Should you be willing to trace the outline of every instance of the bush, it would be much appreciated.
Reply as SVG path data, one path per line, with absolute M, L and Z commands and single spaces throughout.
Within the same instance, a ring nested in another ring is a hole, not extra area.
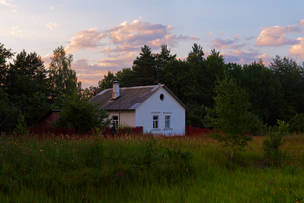
M 17 124 L 14 130 L 14 134 L 17 135 L 27 135 L 28 133 L 27 126 L 23 115 L 21 114 L 20 113 L 18 120 L 17 119 Z
M 298 114 L 296 114 L 289 122 L 290 127 L 290 131 L 296 133 L 300 133 L 304 132 L 304 114 L 302 113 Z
M 211 122 L 216 129 L 222 131 L 215 136 L 215 138 L 220 141 L 223 142 L 226 148 L 226 152 L 230 159 L 234 159 L 234 154 L 245 147 L 251 138 L 249 134 L 251 130 L 255 130 L 260 123 L 256 115 L 249 111 L 250 109 L 250 105 L 248 93 L 237 84 L 236 81 L 230 78 L 226 78 L 218 83 L 215 88 L 216 97 L 214 98 L 215 102 L 215 109 L 216 117 L 211 120 Z
M 283 161 L 284 154 L 280 149 L 280 148 L 283 143 L 283 137 L 288 134 L 289 130 L 289 124 L 283 121 L 277 120 L 278 126 L 273 127 L 272 129 L 268 130 L 268 137 L 269 138 L 264 141 L 263 146 L 266 162 L 272 166 L 280 166 L 282 163 L 282 159 Z
M 56 123 L 56 127 L 62 127 L 75 129 L 76 132 L 81 133 L 87 132 L 94 129 L 99 128 L 106 128 L 109 124 L 109 120 L 107 119 L 107 115 L 105 111 L 101 109 L 95 104 L 92 103 L 77 96 L 73 96 L 66 101 L 61 112 L 60 112 L 58 121 Z

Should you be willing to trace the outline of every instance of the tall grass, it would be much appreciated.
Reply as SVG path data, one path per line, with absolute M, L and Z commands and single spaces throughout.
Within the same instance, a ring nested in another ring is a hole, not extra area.
M 287 136 L 283 149 L 286 155 L 281 167 L 268 167 L 265 163 L 262 149 L 263 137 L 255 137 L 246 150 L 240 154 L 238 161 L 231 163 L 225 156 L 220 145 L 208 137 L 177 138 L 126 137 L 105 139 L 101 137 L 77 138 L 46 138 L 40 139 L 33 137 L 14 137 L 1 135 L 0 140 L 0 202 L 299 202 L 304 201 L 304 150 L 304 136 Z

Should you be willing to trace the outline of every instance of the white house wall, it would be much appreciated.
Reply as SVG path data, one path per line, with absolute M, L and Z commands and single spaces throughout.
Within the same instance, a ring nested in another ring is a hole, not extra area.
M 135 115 L 136 117 L 135 111 L 112 111 L 110 112 L 109 113 L 109 119 L 112 119 L 112 116 L 118 116 L 119 121 L 119 125 L 123 127 L 134 127 L 136 126 L 136 122 Z
M 185 110 L 166 90 L 161 88 L 156 92 L 136 109 L 136 126 L 142 126 L 145 133 L 159 134 L 172 135 L 185 135 Z M 153 116 L 158 114 L 159 118 L 159 129 L 153 129 Z M 171 115 L 170 125 L 170 129 L 165 129 L 165 115 Z M 159 98 L 161 94 L 165 95 L 163 101 Z

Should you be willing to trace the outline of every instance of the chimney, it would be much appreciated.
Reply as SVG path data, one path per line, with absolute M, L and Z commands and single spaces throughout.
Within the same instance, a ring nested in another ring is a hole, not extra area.
M 117 99 L 120 95 L 119 82 L 118 81 L 114 81 L 113 83 L 112 98 L 113 99 Z

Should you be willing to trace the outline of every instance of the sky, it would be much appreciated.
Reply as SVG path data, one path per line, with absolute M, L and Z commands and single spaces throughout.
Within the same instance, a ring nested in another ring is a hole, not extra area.
M 152 48 L 153 52 L 157 52 L 162 44 L 166 44 L 177 57 L 184 59 L 190 51 L 193 44 L 197 43 L 202 46 L 206 55 L 213 49 L 220 51 L 226 62 L 234 62 L 244 64 L 262 59 L 266 64 L 271 62 L 272 58 L 277 55 L 290 57 L 300 63 L 304 60 L 304 0 L 298 0 L 196 0 L 151 0 L 147 1 L 139 0 L 82 0 L 0 0 L 0 42 L 17 53 L 24 49 L 29 52 L 37 52 L 47 64 L 54 49 L 59 46 L 64 46 L 67 53 L 73 54 L 73 61 L 72 68 L 76 71 L 78 79 L 82 82 L 83 87 L 96 86 L 98 82 L 109 71 L 115 72 L 127 67 L 131 67 L 133 61 L 139 53 L 142 46 L 146 44 Z

